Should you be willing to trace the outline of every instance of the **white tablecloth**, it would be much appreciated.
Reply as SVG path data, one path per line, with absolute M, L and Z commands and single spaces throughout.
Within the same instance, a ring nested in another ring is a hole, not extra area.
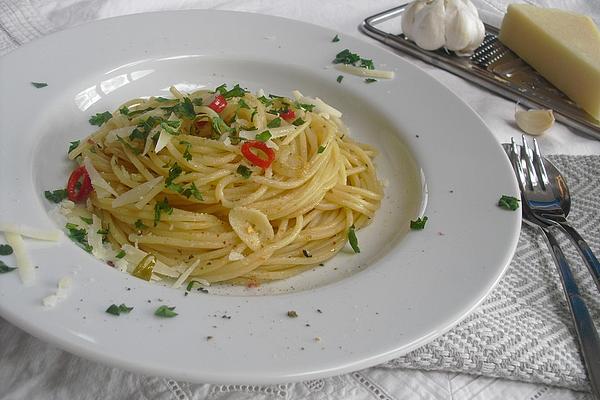
M 100 365 L 69 354 L 37 340 L 0 319 L 0 344 L 4 349 L 0 363 L 0 399 L 96 399 L 100 398 L 155 399 L 224 399 L 261 398 L 420 399 L 537 399 L 591 399 L 590 394 L 532 384 L 452 373 L 373 368 L 335 378 L 273 387 L 246 387 L 185 384 L 162 378 L 146 377 Z M 5 52 L 52 31 L 68 28 L 91 20 L 139 12 L 171 9 L 206 8 L 255 12 L 286 17 L 330 27 L 345 35 L 357 36 L 380 45 L 358 33 L 357 26 L 365 17 L 399 4 L 388 0 L 375 2 L 334 0 L 328 1 L 297 1 L 135 0 L 128 1 L 108 0 L 0 0 L 0 51 Z M 488 124 L 498 141 L 503 142 L 521 134 L 513 123 L 514 104 L 479 88 L 455 76 L 413 59 L 418 65 L 446 85 L 468 103 Z M 600 142 L 558 124 L 549 133 L 538 140 L 545 154 L 600 154 Z M 600 2 L 536 0 L 537 4 L 575 10 L 587 14 L 600 21 Z M 497 24 L 505 8 L 506 0 L 474 0 L 485 21 Z M 400 57 L 411 58 L 398 52 Z

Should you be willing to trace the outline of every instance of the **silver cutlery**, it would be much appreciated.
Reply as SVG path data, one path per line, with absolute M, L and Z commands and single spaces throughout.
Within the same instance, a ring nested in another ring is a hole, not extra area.
M 527 165 L 536 172 L 531 178 L 531 182 L 538 185 L 539 190 L 530 190 L 527 202 L 530 209 L 537 219 L 548 227 L 558 227 L 566 234 L 577 248 L 591 274 L 598 289 L 600 292 L 600 263 L 587 243 L 567 219 L 571 204 L 571 199 L 566 181 L 558 169 L 551 163 L 541 156 L 537 142 L 533 140 L 533 151 L 523 138 L 523 144 L 521 151 L 526 153 L 528 162 L 533 165 Z
M 534 150 L 532 151 L 523 136 L 523 145 L 518 147 L 513 138 L 510 144 L 503 145 L 510 159 L 519 183 L 524 221 L 529 225 L 541 231 L 551 252 L 556 265 L 574 324 L 581 353 L 588 376 L 593 395 L 600 400 L 600 338 L 594 324 L 588 308 L 583 299 L 566 258 L 559 245 L 547 222 L 539 219 L 532 209 L 531 204 L 542 198 L 543 194 L 554 182 L 549 181 L 547 173 L 552 163 L 542 157 L 534 140 Z M 560 203 L 561 197 L 554 200 Z M 553 175 L 553 180 L 557 177 Z

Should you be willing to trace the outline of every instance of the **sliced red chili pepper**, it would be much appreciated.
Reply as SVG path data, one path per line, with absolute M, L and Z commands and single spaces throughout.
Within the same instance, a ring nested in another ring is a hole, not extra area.
M 219 113 L 223 111 L 227 105 L 228 104 L 224 96 L 219 94 L 220 95 L 216 95 L 214 99 L 208 106 L 210 108 L 216 112 Z
M 280 117 L 289 122 L 295 120 L 296 116 L 294 110 L 290 109 L 287 109 L 279 114 L 280 116 Z
M 208 123 L 208 121 L 204 120 L 196 120 L 194 123 L 196 130 L 199 130 L 205 127 Z
M 68 199 L 74 202 L 81 202 L 86 200 L 89 196 L 93 189 L 89 175 L 83 165 L 75 169 L 71 174 L 68 181 L 67 186 L 67 191 Z M 81 184 L 78 186 L 78 182 Z
M 254 140 L 252 141 L 247 141 L 242 145 L 241 150 L 242 154 L 253 164 L 264 169 L 266 169 L 271 165 L 275 158 L 275 154 L 274 150 L 268 147 L 264 142 Z M 266 157 L 266 159 L 259 156 L 259 154 L 255 154 L 251 149 L 255 149 L 263 153 Z

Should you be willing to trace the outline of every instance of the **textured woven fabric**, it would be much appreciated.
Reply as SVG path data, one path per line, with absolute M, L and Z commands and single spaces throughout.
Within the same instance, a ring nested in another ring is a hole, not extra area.
M 536 230 L 524 225 L 515 255 L 503 279 L 482 305 L 464 321 L 445 335 L 407 355 L 389 362 L 385 366 L 393 368 L 397 367 L 457 371 L 583 389 L 588 386 L 582 363 L 577 350 L 576 338 L 558 275 L 546 244 Z M 566 156 L 554 155 L 549 157 L 565 175 L 571 191 L 573 204 L 569 219 L 586 239 L 595 253 L 600 254 L 600 216 L 598 212 L 600 204 L 600 156 Z M 579 258 L 576 250 L 564 236 L 561 243 L 565 253 L 575 272 L 576 278 L 596 323 L 600 322 L 600 300 L 591 276 Z

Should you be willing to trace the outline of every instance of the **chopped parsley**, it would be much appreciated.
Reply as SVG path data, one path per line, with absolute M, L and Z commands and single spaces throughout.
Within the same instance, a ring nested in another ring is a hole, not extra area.
M 125 116 L 129 115 L 129 108 L 126 106 L 124 106 L 119 109 L 120 114 L 125 115 Z
M 192 156 L 189 150 L 190 149 L 192 145 L 190 142 L 184 141 L 180 141 L 179 144 L 181 144 L 185 145 L 185 149 L 183 154 L 183 158 L 188 161 L 192 160 Z
M 121 259 L 125 257 L 126 256 L 126 252 L 124 250 L 120 250 L 122 251 L 119 251 L 119 253 L 117 253 L 115 257 L 118 259 Z
M 160 124 L 161 128 L 167 132 L 172 135 L 178 135 L 182 123 L 181 120 L 168 120 L 166 121 L 162 121 Z
M 180 102 L 175 106 L 173 110 L 178 117 L 193 120 L 196 116 L 193 104 L 189 97 L 185 97 L 182 102 Z
M 370 78 L 366 78 L 364 81 L 366 82 L 364 83 L 372 83 L 377 82 L 377 79 Z
M 6 273 L 11 272 L 17 269 L 16 267 L 10 267 L 0 260 L 0 274 L 2 273 Z
M 294 105 L 297 108 L 301 108 L 305 110 L 305 111 L 312 112 L 315 106 L 314 104 L 310 104 L 295 102 Z
M 318 148 L 317 152 L 318 154 L 323 153 L 326 148 L 326 146 L 320 145 Z
M 312 258 L 312 254 L 309 250 L 305 249 L 303 249 L 302 252 L 304 256 L 308 258 Z
M 134 307 L 129 307 L 122 303 L 122 304 L 119 305 L 113 304 L 108 307 L 105 312 L 113 315 L 118 316 L 121 314 L 125 314 L 130 312 L 132 311 Z
M 165 102 L 173 100 L 174 99 L 169 99 L 162 97 L 156 97 L 155 100 L 159 102 Z
M 59 190 L 49 191 L 44 191 L 44 195 L 46 199 L 54 203 L 59 203 L 68 197 L 68 194 L 66 189 L 57 189 Z
M 268 98 L 263 95 L 257 99 L 266 106 L 268 107 L 268 106 L 272 105 L 273 101 L 272 100 Z
M 145 141 L 148 133 L 142 131 L 136 127 L 131 133 L 128 137 L 129 137 L 130 140 L 134 140 L 137 139 Z
M 243 100 L 245 99 L 240 99 L 238 103 L 239 108 L 242 109 L 250 109 L 250 106 Z
M 502 196 L 499 200 L 498 205 L 499 207 L 514 211 L 515 210 L 519 208 L 519 202 L 520 200 L 512 196 L 502 195 Z
M 65 227 L 69 230 L 68 237 L 86 251 L 91 252 L 93 248 L 88 242 L 87 237 L 87 231 L 83 228 L 79 228 L 77 224 L 67 223 Z
M 341 83 L 344 77 L 343 75 L 338 75 L 336 79 L 337 82 L 340 83 Z
M 91 218 L 84 217 L 80 217 L 81 220 L 87 224 L 90 225 L 93 223 L 93 219 Z
M 225 95 L 226 94 L 228 90 L 227 91 L 227 86 L 225 83 L 217 87 L 213 93 L 217 93 L 218 91 L 221 95 Z
M 340 40 L 339 35 L 337 34 L 333 37 L 332 42 L 336 43 L 334 42 L 339 42 Z
M 270 132 L 271 131 L 266 130 L 261 133 L 260 133 L 255 136 L 255 139 L 259 141 L 264 142 L 268 141 L 272 136 Z
M 426 216 L 421 217 L 423 218 L 420 217 L 413 221 L 412 219 L 410 222 L 410 229 L 415 230 L 420 230 L 424 229 L 425 226 L 428 219 L 428 217 Z
M 194 182 L 192 182 L 190 186 L 186 188 L 181 191 L 181 194 L 187 198 L 189 198 L 192 196 L 198 200 L 203 202 L 203 198 L 202 195 L 196 186 Z
M 199 97 L 192 100 L 193 105 L 197 106 L 201 106 L 203 105 L 203 101 L 202 98 Z
M 137 155 L 141 153 L 143 151 L 133 146 L 128 142 L 124 139 L 118 135 L 116 135 L 116 139 L 125 147 L 131 151 L 133 153 Z
M 301 118 L 300 117 L 298 118 L 292 122 L 292 125 L 297 126 L 299 126 L 305 123 L 305 121 Z
M 224 120 L 219 117 L 213 117 L 211 120 L 211 124 L 213 129 L 218 135 L 222 135 L 224 133 L 228 133 L 234 130 L 230 128 L 224 121 Z
M 273 128 L 280 127 L 281 123 L 281 118 L 279 117 L 276 118 L 270 121 L 267 125 L 268 128 Z
M 249 179 L 252 173 L 252 170 L 249 168 L 243 165 L 239 165 L 236 171 L 239 174 L 245 179 Z
M 201 285 L 203 284 L 199 281 L 195 280 L 191 280 L 188 284 L 184 294 L 186 297 L 193 288 L 194 284 L 198 283 L 197 284 Z M 199 287 L 198 290 L 204 293 L 208 293 L 208 290 L 203 287 Z
M 43 82 L 31 82 L 31 83 L 34 87 L 39 89 L 40 88 L 47 87 L 48 85 L 47 83 Z
M 162 201 L 160 201 L 156 202 L 154 209 L 154 226 L 157 226 L 163 212 L 169 215 L 173 214 L 173 208 L 170 206 L 166 197 L 164 197 Z
M 90 117 L 89 122 L 92 125 L 100 126 L 102 125 L 112 118 L 112 114 L 108 111 L 103 112 L 105 113 L 98 113 L 93 116 Z
M 1 246 L 0 244 L 0 256 L 5 256 L 9 255 L 13 253 L 13 249 L 10 245 L 6 244 L 2 244 Z
M 231 90 L 224 92 L 226 93 L 221 93 L 225 99 L 227 99 L 233 97 L 243 97 L 246 92 L 244 89 L 239 86 L 239 84 L 236 84 Z
M 358 240 L 355 231 L 355 226 L 351 225 L 348 231 L 348 239 L 350 244 L 352 248 L 355 253 L 360 253 L 360 249 L 358 245 Z
M 165 187 L 170 187 L 175 179 L 179 177 L 182 173 L 183 171 L 181 167 L 179 166 L 177 162 L 175 162 L 170 168 L 168 174 L 168 176 L 165 181 Z
M 79 146 L 80 142 L 80 140 L 78 140 L 70 142 L 70 147 L 69 145 L 68 153 L 72 152 L 75 149 Z
M 333 61 L 334 64 L 345 64 L 350 65 L 357 66 L 368 69 L 374 69 L 373 61 L 369 59 L 365 59 L 361 57 L 357 54 L 352 52 L 348 49 L 344 49 L 344 50 L 338 53 Z
M 178 315 L 174 310 L 176 308 L 175 306 L 171 307 L 164 305 L 162 305 L 156 309 L 154 313 L 154 315 L 161 317 L 168 318 L 174 317 Z
M 137 219 L 134 223 L 134 227 L 138 230 L 142 230 L 148 228 L 148 226 L 143 223 L 141 219 Z

